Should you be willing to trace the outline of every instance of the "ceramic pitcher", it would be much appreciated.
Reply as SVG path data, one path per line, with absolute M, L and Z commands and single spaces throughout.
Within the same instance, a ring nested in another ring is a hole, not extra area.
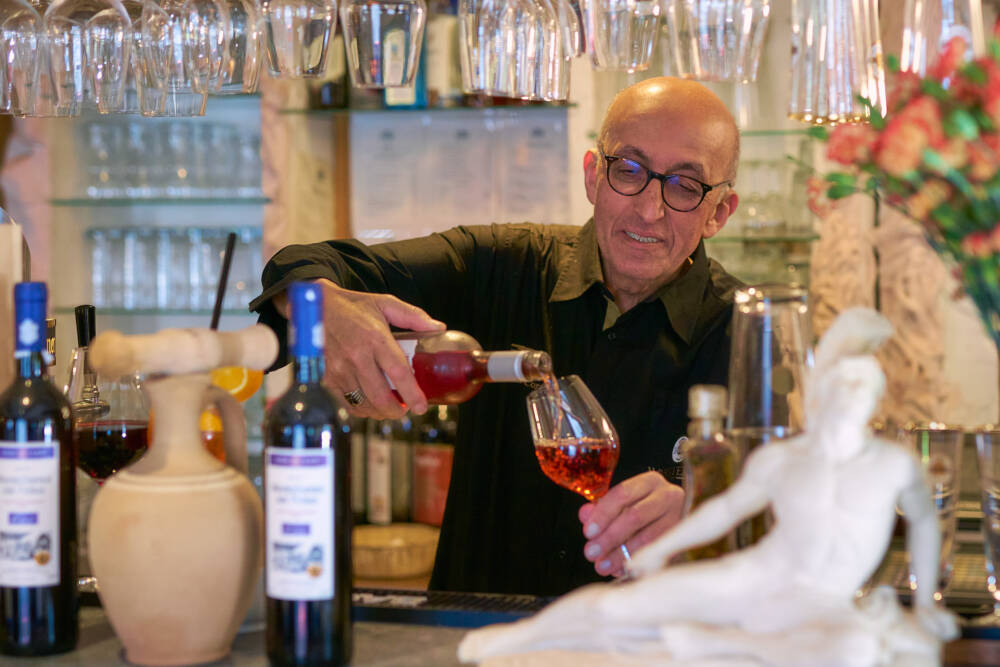
M 255 326 L 238 332 L 226 333 L 195 329 L 167 330 L 148 336 L 123 336 L 117 332 L 105 332 L 92 341 L 93 364 L 99 373 L 145 372 L 145 386 L 155 418 L 155 431 L 149 451 L 140 461 L 109 479 L 98 492 L 90 515 L 88 535 L 91 563 L 100 585 L 99 594 L 108 619 L 124 646 L 128 662 L 144 665 L 173 665 L 212 662 L 225 656 L 249 607 L 262 565 L 262 504 L 246 473 L 246 437 L 242 408 L 228 393 L 210 384 L 209 369 L 232 364 L 262 370 L 273 362 L 278 348 L 275 336 L 267 327 Z M 227 465 L 214 458 L 202 444 L 198 416 L 208 404 L 217 406 L 223 425 Z

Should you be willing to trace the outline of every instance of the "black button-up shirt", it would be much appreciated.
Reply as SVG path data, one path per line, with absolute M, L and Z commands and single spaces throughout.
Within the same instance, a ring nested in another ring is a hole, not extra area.
M 557 375 L 579 374 L 606 410 L 620 437 L 620 457 L 612 484 L 648 470 L 658 470 L 673 482 L 680 482 L 680 462 L 674 458 L 674 445 L 686 431 L 687 390 L 696 383 L 727 384 L 732 293 L 739 283 L 708 257 L 700 243 L 686 270 L 655 297 L 616 317 L 616 308 L 607 319 L 610 295 L 604 286 L 594 224 L 592 220 L 582 227 L 523 224 L 462 227 L 426 237 L 368 247 L 356 241 L 334 241 L 286 248 L 275 255 L 263 271 L 264 293 L 250 305 L 278 335 L 285 355 L 286 323 L 269 300 L 291 281 L 327 278 L 348 289 L 392 294 L 423 309 L 452 328 L 472 334 L 486 350 L 504 350 L 516 345 L 549 351 Z M 433 589 L 555 595 L 600 578 L 582 554 L 585 541 L 577 514 L 584 498 L 557 486 L 542 473 L 534 454 L 525 405 L 528 386 L 493 383 L 461 407 L 452 477 L 431 585 Z

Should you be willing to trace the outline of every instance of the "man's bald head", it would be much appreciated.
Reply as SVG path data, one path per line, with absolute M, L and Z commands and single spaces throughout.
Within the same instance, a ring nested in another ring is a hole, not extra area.
M 614 98 L 608 108 L 599 134 L 598 145 L 606 150 L 620 128 L 636 122 L 649 122 L 666 128 L 678 117 L 697 119 L 705 131 L 713 135 L 718 150 L 724 153 L 726 163 L 722 177 L 731 181 L 735 179 L 739 155 L 739 130 L 732 115 L 719 98 L 704 86 L 696 82 L 670 77 L 657 77 L 642 81 L 623 90 Z

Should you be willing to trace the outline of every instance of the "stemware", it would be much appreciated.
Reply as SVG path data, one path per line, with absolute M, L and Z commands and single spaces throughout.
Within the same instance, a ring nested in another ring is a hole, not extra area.
M 412 84 L 418 67 L 427 12 L 425 0 L 344 0 L 340 7 L 340 14 L 352 86 L 364 88 L 378 88 L 407 86 Z
M 260 7 L 265 29 L 264 42 L 271 74 L 288 78 L 315 78 L 324 75 L 327 61 L 327 52 L 334 35 L 337 17 L 337 0 L 262 0 Z
M 599 403 L 582 380 L 576 374 L 555 380 L 550 380 L 529 394 L 526 400 L 530 427 L 537 459 L 544 474 L 557 484 L 583 496 L 590 502 L 600 498 L 608 491 L 619 456 L 619 441 L 617 432 Z M 620 548 L 627 561 L 630 554 L 623 543 Z
M 987 589 L 993 599 L 993 610 L 986 615 L 966 620 L 965 625 L 991 628 L 990 633 L 995 628 L 1000 627 L 1000 570 L 1000 425 L 989 425 L 977 429 L 974 433 L 976 443 L 983 518 L 981 525 L 985 556 L 985 566 L 987 577 Z
M 939 423 L 932 422 L 926 425 L 908 425 L 904 430 L 904 436 L 914 449 L 921 462 L 927 484 L 937 511 L 941 537 L 937 588 L 934 598 L 941 601 L 945 590 L 950 582 L 953 568 L 952 560 L 957 520 L 956 512 L 958 501 L 964 434 L 962 429 L 948 427 Z M 909 578 L 910 588 L 915 589 L 917 582 L 915 575 L 911 572 Z
M 16 115 L 26 115 L 31 112 L 37 87 L 39 74 L 38 60 L 36 55 L 44 34 L 42 18 L 36 9 L 23 0 L 4 0 L 0 5 L 0 53 L 4 58 L 0 73 L 0 111 L 7 111 Z
M 595 68 L 601 70 L 622 70 L 630 73 L 649 69 L 659 24 L 660 3 L 649 0 L 583 0 L 588 47 Z

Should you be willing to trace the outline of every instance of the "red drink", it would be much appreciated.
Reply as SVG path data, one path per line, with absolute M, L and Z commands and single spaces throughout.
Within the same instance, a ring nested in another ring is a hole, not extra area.
M 461 403 L 473 397 L 481 389 L 483 380 L 488 377 L 486 365 L 478 361 L 470 351 L 444 351 L 433 353 L 415 352 L 411 363 L 417 382 L 430 404 L 454 404 Z
M 116 421 L 80 422 L 75 425 L 76 442 L 79 468 L 96 480 L 103 481 L 113 474 L 139 459 L 145 452 L 148 446 L 147 437 L 148 423 L 143 421 L 120 420 Z
M 594 438 L 577 438 L 554 441 L 550 440 L 540 440 L 536 443 L 535 452 L 544 474 L 561 486 L 578 493 L 591 501 L 601 497 L 607 492 L 619 455 L 619 451 L 614 443 Z

